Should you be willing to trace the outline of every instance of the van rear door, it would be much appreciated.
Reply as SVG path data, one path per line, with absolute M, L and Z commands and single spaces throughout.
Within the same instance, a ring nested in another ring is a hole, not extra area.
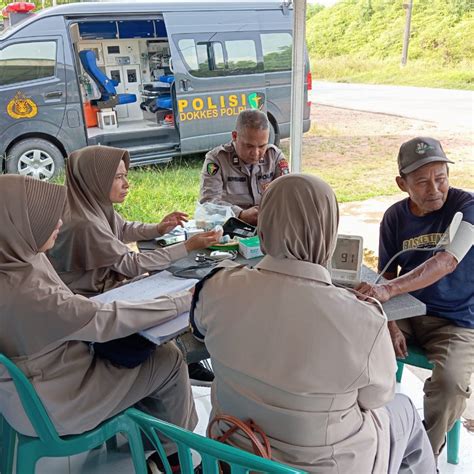
M 252 9 L 247 11 L 221 11 L 191 12 L 187 14 L 171 12 L 163 14 L 169 38 L 175 82 L 176 101 L 175 108 L 181 143 L 181 152 L 204 151 L 230 140 L 230 132 L 234 129 L 237 116 L 241 111 L 250 108 L 266 110 L 265 91 L 265 79 L 259 31 L 258 13 Z

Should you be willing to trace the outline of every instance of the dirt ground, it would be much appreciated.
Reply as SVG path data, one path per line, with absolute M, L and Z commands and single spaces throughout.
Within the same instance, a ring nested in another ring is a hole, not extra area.
M 474 157 L 472 129 L 470 134 L 466 132 L 466 128 L 457 130 L 452 128 L 448 129 L 436 123 L 381 114 L 357 111 L 313 104 L 311 117 L 312 121 L 312 129 L 309 134 L 305 135 L 304 143 L 305 151 L 305 162 L 307 166 L 316 165 L 322 161 L 344 160 L 349 163 L 355 158 L 362 156 L 371 156 L 374 149 L 394 151 L 398 149 L 401 143 L 416 136 L 432 136 L 440 140 L 449 156 L 458 164 L 472 166 Z M 469 172 L 472 175 L 474 169 L 470 168 Z
M 473 191 L 474 185 L 474 135 L 463 130 L 448 129 L 434 123 L 388 115 L 356 111 L 325 106 L 312 105 L 312 130 L 304 137 L 304 168 L 316 169 L 325 163 L 330 163 L 336 160 L 340 163 L 347 163 L 348 167 L 362 156 L 380 156 L 390 154 L 394 160 L 400 144 L 416 136 L 431 136 L 440 140 L 447 154 L 456 163 L 450 167 L 450 184 Z M 378 225 L 384 212 L 391 204 L 405 196 L 401 193 L 390 196 L 377 197 L 362 201 L 345 202 L 340 205 L 341 216 L 340 233 L 360 233 L 364 238 L 365 253 L 364 257 L 365 263 L 373 268 L 377 266 Z M 474 424 L 474 397 L 470 398 L 464 416 Z M 408 367 L 421 381 L 430 375 L 428 370 Z M 393 179 L 393 176 L 386 176 L 387 168 L 381 165 L 384 172 L 380 174 L 379 180 Z M 474 374 L 471 379 L 471 387 L 474 387 Z

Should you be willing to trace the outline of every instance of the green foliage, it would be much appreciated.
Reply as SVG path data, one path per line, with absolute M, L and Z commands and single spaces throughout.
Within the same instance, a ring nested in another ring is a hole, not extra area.
M 316 3 L 317 4 L 307 4 L 306 15 L 306 20 L 308 20 L 316 14 L 325 8 L 324 6 Z
M 345 75 L 346 66 L 339 71 L 336 67 L 349 62 L 360 64 L 360 69 L 372 63 L 376 64 L 378 68 L 365 71 L 376 82 L 382 76 L 383 82 L 398 83 L 407 83 L 407 70 L 395 74 L 396 78 L 390 80 L 394 65 L 400 61 L 405 23 L 405 11 L 402 0 L 343 0 L 332 7 L 323 9 L 312 16 L 307 23 L 307 41 L 314 68 L 315 77 L 334 79 L 334 74 L 346 81 L 354 80 L 358 74 L 353 68 L 349 68 L 351 74 Z M 470 0 L 414 0 L 412 13 L 411 34 L 409 49 L 409 62 L 417 60 L 416 64 L 420 69 L 419 79 L 410 83 L 418 84 L 419 80 L 426 83 L 421 85 L 441 86 L 437 82 L 439 75 L 443 76 L 441 81 L 444 87 L 473 88 L 473 78 L 472 67 L 474 63 L 474 3 Z M 332 66 L 333 74 L 328 75 L 320 70 L 320 62 Z M 390 75 L 383 70 L 387 67 L 391 68 Z M 421 71 L 427 76 L 424 80 Z M 453 82 L 450 86 L 450 77 Z

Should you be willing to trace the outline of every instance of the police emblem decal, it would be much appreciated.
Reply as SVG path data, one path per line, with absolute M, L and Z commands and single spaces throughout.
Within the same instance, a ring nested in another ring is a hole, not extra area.
M 265 102 L 265 94 L 260 92 L 254 92 L 248 95 L 248 100 L 249 108 L 252 109 L 262 110 L 264 108 Z
M 206 168 L 207 170 L 208 175 L 212 176 L 216 175 L 219 170 L 219 166 L 215 163 L 212 162 L 208 163 Z
M 17 93 L 10 101 L 7 105 L 7 112 L 9 116 L 15 119 L 33 118 L 37 114 L 38 110 L 36 103 L 30 98 L 26 96 L 20 92 Z

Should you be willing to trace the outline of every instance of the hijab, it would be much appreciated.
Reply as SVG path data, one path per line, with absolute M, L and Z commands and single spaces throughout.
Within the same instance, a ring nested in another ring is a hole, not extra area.
M 74 296 L 62 282 L 45 255 L 38 251 L 46 242 L 54 230 L 63 212 L 66 199 L 66 191 L 65 187 L 18 175 L 2 175 L 0 181 L 0 259 L 0 350 L 8 356 L 26 355 L 34 353 L 63 337 L 65 333 L 73 332 L 89 321 L 97 310 L 96 305 L 84 298 Z
M 59 273 L 82 270 L 87 271 L 111 266 L 123 255 L 129 252 L 129 248 L 122 242 L 121 230 L 116 224 L 115 212 L 109 195 L 120 161 L 124 161 L 126 169 L 129 169 L 129 152 L 122 149 L 104 146 L 89 146 L 76 151 L 70 155 L 67 163 L 66 178 L 68 205 L 68 210 L 63 227 L 59 235 L 55 246 L 48 254 L 55 268 Z
M 258 232 L 263 252 L 278 259 L 291 259 L 300 260 L 327 266 L 335 248 L 339 218 L 339 210 L 335 195 L 331 187 L 318 177 L 304 174 L 291 174 L 281 177 L 274 181 L 266 191 L 261 203 L 259 213 Z

